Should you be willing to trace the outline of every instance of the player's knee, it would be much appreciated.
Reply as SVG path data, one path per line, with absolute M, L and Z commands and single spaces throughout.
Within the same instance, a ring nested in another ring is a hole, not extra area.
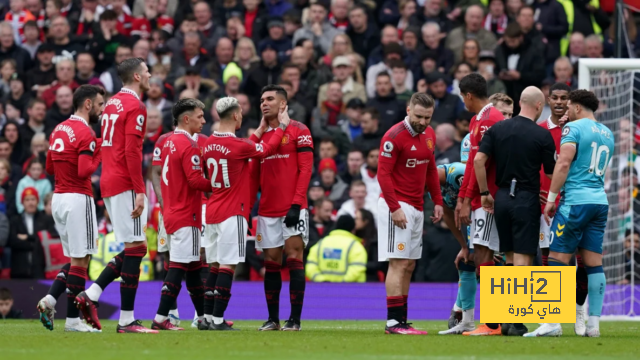
M 414 268 L 416 263 L 411 260 L 407 259 L 390 259 L 389 264 L 389 268 L 394 270 L 397 271 L 405 272 L 409 272 L 409 267 L 413 264 Z M 413 269 L 411 269 L 412 273 Z
M 409 261 L 404 271 L 410 275 L 414 272 L 416 266 L 416 262 L 414 261 Z

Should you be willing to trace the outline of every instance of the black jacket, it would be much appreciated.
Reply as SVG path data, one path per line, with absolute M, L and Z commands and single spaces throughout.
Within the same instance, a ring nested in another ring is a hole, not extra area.
M 367 59 L 369 55 L 374 48 L 380 44 L 380 31 L 371 23 L 369 23 L 365 32 L 361 34 L 355 32 L 350 26 L 347 30 L 346 33 L 352 41 L 354 51 L 362 56 Z
M 253 22 L 251 38 L 256 45 L 268 35 L 268 31 L 267 24 L 269 18 L 269 14 L 264 3 L 261 2 L 258 7 L 256 16 Z M 245 13 L 241 18 L 244 22 L 246 14 L 246 8 Z
M 547 0 L 542 2 L 538 1 L 534 5 L 535 11 L 539 10 L 538 21 L 542 26 L 542 30 L 541 31 L 547 41 L 546 62 L 549 63 L 560 57 L 560 41 L 568 32 L 568 23 L 566 14 L 563 6 L 556 0 Z
M 34 85 L 49 85 L 56 80 L 56 73 L 55 66 L 53 66 L 48 70 L 42 71 L 39 66 L 32 69 L 26 73 L 25 91 L 31 91 Z M 30 92 L 34 95 L 35 95 L 35 92 Z
M 406 115 L 406 104 L 396 99 L 396 94 L 392 92 L 389 96 L 382 97 L 377 94 L 374 98 L 368 100 L 367 107 L 372 107 L 378 110 L 380 115 L 379 124 L 380 128 L 385 132 L 397 123 L 403 120 Z
M 26 224 L 24 218 L 24 213 L 19 215 L 15 215 L 11 217 L 10 224 L 9 247 L 11 248 L 11 278 L 36 279 L 40 279 L 44 278 L 44 254 L 37 232 L 45 230 L 55 233 L 54 221 L 52 217 L 47 215 L 42 211 L 38 211 L 34 216 L 33 235 L 28 235 Z M 20 240 L 17 234 L 23 234 L 27 235 L 27 240 Z
M 424 9 L 419 7 L 409 20 L 410 26 L 415 26 L 421 28 L 425 23 L 430 22 L 434 22 L 438 24 L 440 28 L 440 33 L 449 33 L 453 29 L 453 25 L 452 21 L 448 19 L 446 11 L 443 9 L 437 16 L 433 17 L 428 17 L 424 15 Z
M 23 74 L 32 68 L 34 64 L 28 51 L 15 45 L 5 50 L 0 49 L 0 62 L 1 62 L 7 59 L 11 59 L 15 60 L 16 64 L 16 68 L 17 72 Z
M 261 61 L 259 66 L 249 73 L 244 85 L 244 91 L 254 102 L 258 102 L 262 88 L 269 84 L 277 83 L 279 77 L 281 72 L 281 65 L 277 64 L 273 67 L 269 68 Z
M 459 96 L 448 93 L 441 99 L 437 99 L 434 97 L 436 104 L 435 110 L 432 119 L 432 121 L 438 124 L 447 123 L 455 125 L 455 120 L 459 118 L 460 113 L 464 110 L 464 106 L 461 101 Z
M 55 104 L 47 111 L 45 118 L 45 131 L 48 135 L 48 130 L 54 129 L 57 125 L 64 121 L 68 119 L 72 113 L 71 111 L 68 113 L 62 113 L 57 104 L 53 103 Z M 30 149 L 30 143 L 29 146 L 27 149 Z
M 374 148 L 379 148 L 383 136 L 385 132 L 381 129 L 379 129 L 378 132 L 372 134 L 364 133 L 357 137 L 353 141 L 353 147 L 359 150 L 362 151 L 365 157 L 370 150 Z

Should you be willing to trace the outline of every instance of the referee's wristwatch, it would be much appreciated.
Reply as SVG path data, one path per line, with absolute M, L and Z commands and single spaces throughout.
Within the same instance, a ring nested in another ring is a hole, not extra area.
M 481 192 L 480 195 L 483 196 L 487 196 L 491 193 L 488 191 L 484 191 L 486 192 Z

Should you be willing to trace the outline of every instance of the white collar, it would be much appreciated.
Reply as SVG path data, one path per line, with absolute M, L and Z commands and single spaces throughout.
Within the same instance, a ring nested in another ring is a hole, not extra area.
M 554 124 L 551 119 L 551 116 L 549 116 L 547 120 L 547 125 L 549 130 L 553 129 L 559 126 L 559 125 Z
M 219 137 L 235 137 L 237 136 L 233 133 L 227 132 L 222 133 L 220 132 L 214 131 L 213 135 Z
M 83 118 L 79 116 L 75 115 L 72 114 L 69 119 L 70 120 L 77 121 L 81 121 L 87 126 L 89 126 L 87 121 Z
M 132 95 L 136 97 L 136 99 L 140 100 L 140 98 L 138 94 L 134 91 L 130 89 L 126 88 L 122 87 L 124 88 L 121 88 L 120 92 L 126 93 Z
M 479 121 L 482 117 L 483 113 L 488 110 L 489 110 L 490 107 L 493 107 L 493 104 L 491 103 L 489 103 L 483 107 L 478 113 L 476 116 L 476 121 Z
M 190 135 L 187 131 L 179 129 L 175 129 L 174 132 L 174 134 L 183 134 L 195 140 L 194 136 Z
M 342 87 L 343 94 L 344 93 L 348 93 L 353 91 L 354 89 L 354 82 L 351 76 L 349 76 Z
M 403 123 L 406 129 L 408 130 L 412 137 L 414 137 L 418 135 L 418 133 L 414 130 L 410 124 L 408 115 L 404 120 Z

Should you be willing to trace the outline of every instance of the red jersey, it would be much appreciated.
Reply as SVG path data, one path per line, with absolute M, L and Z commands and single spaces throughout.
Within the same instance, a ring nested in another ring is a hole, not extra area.
M 96 147 L 96 140 L 94 132 L 83 118 L 73 115 L 69 119 L 56 126 L 50 137 L 50 146 L 47 154 L 48 170 L 52 165 L 55 173 L 55 193 L 75 193 L 93 196 L 93 192 L 91 184 L 91 174 L 83 177 L 79 177 L 79 168 L 80 156 L 90 156 L 93 160 Z M 99 163 L 100 151 L 95 154 L 97 163 Z
M 123 12 L 117 19 L 116 30 L 121 34 L 128 37 L 131 35 L 132 27 L 134 21 L 133 17 Z
M 194 138 L 200 150 L 201 158 L 202 158 L 205 144 L 206 145 L 208 138 L 209 137 L 205 135 L 200 133 L 196 133 L 195 135 L 194 133 Z M 202 205 L 206 205 L 208 200 L 203 191 L 202 196 L 201 203 Z M 206 172 L 206 167 L 202 165 L 203 174 L 207 173 Z
M 206 224 L 218 224 L 233 216 L 240 215 L 245 217 L 248 222 L 250 212 L 253 205 L 252 199 L 254 195 L 251 190 L 252 177 L 250 165 L 253 159 L 262 159 L 273 154 L 280 144 L 284 133 L 281 129 L 277 128 L 273 133 L 268 143 L 259 144 L 247 139 L 241 139 L 230 133 L 214 133 L 208 140 L 204 148 L 204 160 L 214 189 L 207 203 L 206 218 Z
M 459 198 L 471 198 L 471 209 L 475 210 L 481 207 L 481 198 L 474 168 L 474 158 L 478 151 L 481 140 L 485 132 L 497 122 L 504 120 L 504 117 L 501 112 L 492 106 L 492 104 L 488 104 L 475 116 L 471 120 L 469 128 L 471 146 L 468 160 L 466 164 L 464 179 L 459 191 Z M 495 194 L 497 190 L 495 182 L 495 164 L 493 160 L 489 159 L 486 164 L 487 172 L 487 180 L 488 188 L 491 194 Z
M 202 174 L 200 149 L 190 134 L 182 130 L 176 130 L 166 139 L 161 152 L 162 169 L 161 190 L 164 202 L 163 219 L 167 234 L 171 234 L 183 227 L 193 227 L 202 228 L 202 208 L 199 200 L 203 191 L 211 191 L 211 184 Z
M 539 124 L 542 127 L 549 130 L 554 140 L 556 146 L 556 150 L 554 158 L 557 161 L 560 150 L 560 143 L 562 135 L 562 128 L 552 122 L 550 116 L 547 120 Z M 551 184 L 551 180 L 546 175 L 543 166 L 540 172 L 540 177 L 541 191 L 543 190 L 548 192 Z M 561 196 L 556 197 L 556 206 L 558 206 L 560 201 Z M 545 205 L 541 205 L 542 212 L 544 212 Z
M 405 120 L 395 125 L 387 131 L 381 141 L 378 170 L 378 181 L 382 191 L 381 196 L 386 202 L 391 212 L 395 211 L 400 208 L 400 201 L 404 202 L 421 211 L 423 210 L 425 186 L 426 184 L 435 205 L 443 205 L 443 200 L 440 190 L 439 179 L 434 157 L 435 145 L 435 135 L 433 129 L 429 127 L 422 133 L 416 133 L 411 126 L 407 118 Z
M 303 124 L 292 119 L 285 131 L 280 144 L 275 154 L 262 159 L 259 169 L 260 186 L 262 190 L 259 207 L 259 216 L 278 217 L 285 216 L 293 204 L 300 205 L 301 209 L 307 209 L 307 192 L 311 177 L 313 164 L 313 141 L 308 128 Z M 271 128 L 262 136 L 262 140 L 252 135 L 251 140 L 255 142 L 269 143 L 272 136 L 275 136 L 275 130 Z
M 101 192 L 103 197 L 110 197 L 132 189 L 137 193 L 145 193 L 145 186 L 142 175 L 142 147 L 146 126 L 147 108 L 134 91 L 122 87 L 122 90 L 110 98 L 105 107 L 101 120 L 103 169 L 101 179 Z

